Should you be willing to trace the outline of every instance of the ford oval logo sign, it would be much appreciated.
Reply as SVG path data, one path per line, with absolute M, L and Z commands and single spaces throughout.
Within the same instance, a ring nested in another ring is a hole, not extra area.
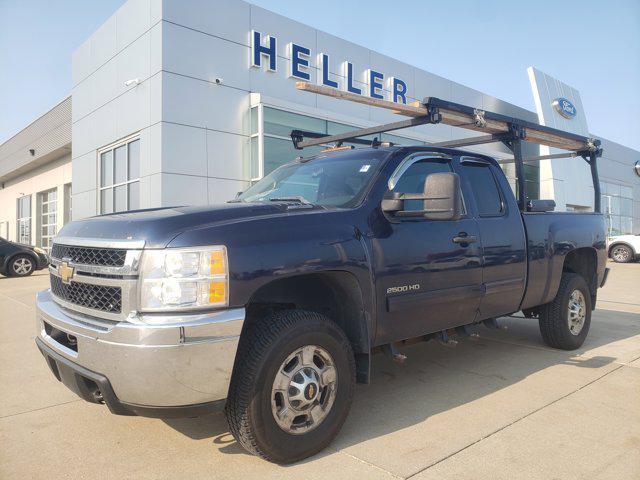
M 552 102 L 552 105 L 559 114 L 567 119 L 571 119 L 575 117 L 577 113 L 575 106 L 566 98 L 561 97 L 556 99 Z

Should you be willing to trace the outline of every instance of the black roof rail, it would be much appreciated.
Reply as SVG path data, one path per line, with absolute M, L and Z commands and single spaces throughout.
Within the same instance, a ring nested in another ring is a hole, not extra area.
M 408 119 L 334 135 L 327 135 L 297 130 L 290 132 L 295 149 L 301 149 L 312 146 L 333 144 L 340 146 L 344 143 L 371 145 L 373 142 L 359 138 L 421 125 L 442 123 L 448 125 L 481 132 L 485 135 L 433 143 L 428 146 L 446 147 L 453 148 L 498 142 L 502 143 L 510 149 L 514 156 L 512 160 L 501 160 L 500 163 L 514 162 L 516 167 L 518 205 L 523 212 L 527 209 L 524 161 L 538 161 L 546 159 L 581 156 L 590 166 L 594 190 L 594 210 L 601 213 L 601 199 L 597 165 L 597 158 L 603 155 L 599 140 L 548 127 L 523 119 L 512 117 L 433 97 L 427 97 L 421 102 L 416 102 L 407 105 L 359 95 L 305 82 L 297 82 L 296 88 L 303 91 L 387 109 L 397 114 L 409 117 Z M 521 145 L 523 141 L 565 150 L 568 153 L 536 156 L 528 159 L 523 158 Z

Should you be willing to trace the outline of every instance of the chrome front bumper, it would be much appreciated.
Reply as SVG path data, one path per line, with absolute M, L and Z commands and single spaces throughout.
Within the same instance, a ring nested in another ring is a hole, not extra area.
M 245 313 L 244 308 L 197 314 L 176 314 L 167 318 L 171 323 L 159 326 L 145 324 L 145 317 L 138 318 L 136 322 L 99 322 L 61 307 L 53 300 L 50 290 L 37 293 L 37 343 L 56 376 L 61 379 L 57 369 L 72 369 L 82 385 L 84 377 L 106 379 L 111 386 L 117 402 L 133 407 L 128 409 L 138 414 L 148 408 L 170 409 L 212 403 L 226 398 Z M 120 413 L 110 405 L 108 395 L 103 400 L 99 391 L 100 401 L 105 401 L 113 412 Z M 61 333 L 72 335 L 70 343 L 62 340 Z

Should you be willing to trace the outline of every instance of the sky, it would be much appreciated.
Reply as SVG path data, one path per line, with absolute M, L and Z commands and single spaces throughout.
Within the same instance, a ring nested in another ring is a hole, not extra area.
M 395 2 L 370 0 L 365 3 L 357 0 L 252 0 L 256 4 L 296 20 L 528 109 L 535 110 L 526 68 L 534 66 L 579 90 L 591 133 L 640 150 L 640 0 L 538 0 L 534 1 L 408 0 Z M 5 141 L 68 95 L 71 90 L 71 54 L 122 4 L 124 0 L 0 0 L 0 142 Z

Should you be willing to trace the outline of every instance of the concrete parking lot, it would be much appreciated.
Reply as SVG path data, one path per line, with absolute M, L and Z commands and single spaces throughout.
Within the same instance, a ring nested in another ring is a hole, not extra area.
M 590 334 L 583 348 L 572 353 L 550 349 L 542 343 L 536 321 L 505 318 L 506 332 L 479 328 L 480 339 L 464 341 L 452 349 L 433 342 L 406 347 L 407 362 L 401 367 L 383 356 L 375 357 L 372 385 L 358 387 L 351 414 L 337 440 L 324 453 L 295 465 L 282 468 L 246 454 L 232 439 L 221 413 L 197 419 L 167 420 L 112 416 L 105 407 L 83 402 L 54 379 L 34 343 L 34 294 L 48 284 L 46 272 L 22 279 L 0 278 L 0 479 L 47 478 L 310 478 L 411 478 L 416 479 L 585 478 L 640 478 L 640 264 L 610 264 L 612 271 L 593 316 Z

